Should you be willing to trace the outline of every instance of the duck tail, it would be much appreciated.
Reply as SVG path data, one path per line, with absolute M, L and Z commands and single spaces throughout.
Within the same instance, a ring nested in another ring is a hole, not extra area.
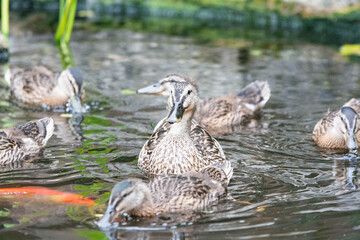
M 225 160 L 225 161 L 221 163 L 219 162 L 205 168 L 201 170 L 201 172 L 207 174 L 210 178 L 219 182 L 225 187 L 227 187 L 233 175 L 233 167 L 231 167 L 231 162 L 227 160 Z
M 42 138 L 42 146 L 44 147 L 47 143 L 50 138 L 53 134 L 54 130 L 54 122 L 52 118 L 51 117 L 48 117 L 38 120 L 38 127 L 41 123 L 42 127 L 42 128 L 40 126 L 40 129 L 44 129 L 43 131 Z
M 261 81 L 257 80 L 249 84 L 242 89 L 237 95 L 237 96 L 241 97 L 242 101 L 245 103 L 255 112 L 260 109 L 266 104 L 269 99 L 271 95 L 271 90 L 269 85 L 267 81 Z

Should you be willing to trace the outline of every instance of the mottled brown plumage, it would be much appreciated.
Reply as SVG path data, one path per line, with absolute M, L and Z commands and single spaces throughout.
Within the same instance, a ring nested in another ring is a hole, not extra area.
M 208 206 L 214 204 L 218 201 L 219 197 L 223 195 L 233 172 L 230 162 L 224 162 L 224 163 L 207 167 L 199 172 L 189 172 L 183 175 L 168 175 L 158 176 L 152 179 L 146 184 L 139 179 L 128 179 L 116 184 L 112 191 L 107 210 L 103 217 L 98 224 L 101 227 L 107 227 L 124 213 L 134 216 L 149 216 L 164 212 L 189 212 L 199 210 L 203 210 Z
M 60 73 L 54 73 L 41 65 L 30 70 L 26 70 L 19 68 L 12 68 L 7 71 L 5 75 L 5 79 L 9 85 L 13 97 L 21 106 L 29 108 L 47 108 L 61 105 L 65 105 L 69 102 L 75 112 L 83 112 L 84 110 L 80 101 L 85 99 L 85 92 L 83 88 L 83 80 L 80 72 L 74 67 L 66 69 Z
M 198 123 L 213 135 L 221 135 L 232 132 L 232 127 L 244 123 L 256 115 L 264 106 L 270 97 L 271 93 L 269 85 L 266 81 L 256 81 L 249 84 L 236 95 L 230 94 L 226 96 L 204 100 L 200 100 L 194 118 Z M 198 90 L 197 83 L 191 79 L 178 74 L 170 74 L 156 83 L 147 87 L 138 90 L 138 94 L 155 94 L 169 96 L 174 84 L 178 82 L 187 82 L 193 85 Z
M 138 164 L 139 167 L 145 175 L 150 176 L 154 174 L 180 174 L 191 171 L 199 171 L 205 167 L 220 162 L 227 161 L 220 145 L 208 132 L 195 122 L 192 121 L 198 100 L 196 88 L 188 83 L 184 82 L 182 83 L 175 83 L 173 92 L 169 99 L 170 112 L 168 117 L 162 120 L 160 124 L 143 147 L 139 155 Z
M 355 99 L 351 99 L 351 100 L 344 104 L 342 108 L 339 110 L 327 113 L 322 119 L 318 121 L 314 128 L 312 137 L 317 144 L 322 147 L 329 148 L 334 148 L 345 149 L 347 148 L 351 151 L 355 151 L 358 147 L 358 142 L 360 139 L 360 134 L 359 121 L 358 113 L 354 110 L 360 108 L 359 101 Z
M 46 144 L 49 139 L 52 135 L 54 130 L 54 123 L 52 118 L 43 118 L 43 119 L 28 122 L 19 126 L 5 129 L 0 129 L 0 165 L 14 163 L 23 159 L 27 156 L 33 155 L 38 153 Z

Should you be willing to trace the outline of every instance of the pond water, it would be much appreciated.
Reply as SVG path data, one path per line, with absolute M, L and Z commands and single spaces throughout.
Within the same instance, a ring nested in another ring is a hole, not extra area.
M 42 198 L 29 196 L 0 198 L 0 239 L 7 239 L 184 239 L 340 239 L 360 239 L 360 201 L 357 159 L 341 151 L 327 151 L 316 146 L 311 138 L 313 126 L 329 108 L 336 109 L 352 97 L 358 97 L 360 69 L 359 64 L 349 62 L 339 55 L 336 48 L 300 42 L 275 42 L 270 39 L 249 44 L 249 55 L 245 58 L 243 48 L 208 44 L 199 44 L 191 38 L 110 29 L 93 32 L 75 31 L 70 45 L 74 61 L 86 78 L 87 103 L 92 108 L 80 125 L 72 125 L 72 121 L 59 113 L 27 111 L 7 102 L 7 88 L 1 84 L 0 128 L 51 115 L 55 120 L 56 130 L 42 154 L 18 166 L 0 168 L 0 187 L 37 186 L 85 195 L 98 202 L 93 209 L 51 202 Z M 135 90 L 152 83 L 172 72 L 184 73 L 198 80 L 202 99 L 237 92 L 248 83 L 258 79 L 268 81 L 272 90 L 272 96 L 263 111 L 259 122 L 241 128 L 238 132 L 217 138 L 234 167 L 234 174 L 228 189 L 228 198 L 204 212 L 189 214 L 166 214 L 150 218 L 136 218 L 124 223 L 116 231 L 102 232 L 94 223 L 105 208 L 109 192 L 115 183 L 131 176 L 143 178 L 137 166 L 137 155 L 151 133 L 154 125 L 167 113 L 165 109 L 166 99 L 156 96 L 125 95 L 121 91 L 125 89 Z M 45 65 L 54 70 L 61 71 L 61 63 L 57 48 L 53 44 L 52 35 L 21 35 L 11 37 L 10 46 L 10 66 L 32 67 L 38 65 Z

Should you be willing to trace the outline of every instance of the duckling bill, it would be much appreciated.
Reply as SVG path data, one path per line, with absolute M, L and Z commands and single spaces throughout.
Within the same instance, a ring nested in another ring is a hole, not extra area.
M 5 74 L 5 78 L 10 88 L 13 97 L 21 106 L 29 108 L 35 108 L 52 107 L 62 105 L 64 106 L 69 103 L 71 111 L 75 113 L 81 113 L 86 112 L 86 108 L 81 104 L 85 99 L 85 91 L 83 87 L 83 79 L 82 75 L 78 69 L 74 67 L 71 67 L 66 69 L 60 73 L 54 73 L 41 65 L 30 70 L 26 70 L 19 68 L 9 68 Z
M 349 106 L 349 100 L 339 111 L 330 112 L 319 121 L 315 126 L 313 132 L 313 138 L 316 143 L 321 147 L 329 148 L 348 149 L 352 152 L 357 151 L 359 138 L 359 127 L 358 120 L 359 122 L 358 114 L 353 107 Z

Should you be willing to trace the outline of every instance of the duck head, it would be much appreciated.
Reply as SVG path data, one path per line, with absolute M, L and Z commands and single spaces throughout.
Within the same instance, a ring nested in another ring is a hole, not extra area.
M 356 111 L 350 107 L 342 107 L 340 110 L 340 119 L 337 119 L 338 123 L 335 123 L 338 128 L 338 130 L 344 137 L 347 146 L 350 151 L 353 152 L 357 151 L 358 145 L 356 137 L 356 133 L 357 123 L 358 117 Z
M 126 213 L 131 214 L 131 212 L 141 209 L 145 205 L 152 205 L 150 194 L 150 190 L 145 183 L 138 179 L 129 179 L 120 182 L 115 185 L 112 191 L 109 201 L 107 209 L 104 215 L 98 223 L 98 227 L 105 228 L 111 226 L 112 223 L 123 214 Z
M 197 103 L 198 102 L 197 89 L 191 84 L 187 82 L 178 82 L 180 83 L 175 83 L 170 91 L 170 96 L 168 101 L 168 105 L 170 110 L 167 120 L 170 124 L 177 123 L 181 121 L 184 115 L 187 115 L 191 121 L 191 119 L 196 109 Z
M 159 81 L 146 87 L 142 88 L 136 91 L 139 94 L 158 95 L 162 95 L 168 97 L 171 95 L 171 90 L 173 87 L 175 83 L 187 82 L 190 83 L 198 90 L 198 88 L 197 83 L 193 80 L 182 75 L 178 74 L 169 74 Z
M 83 78 L 81 73 L 78 68 L 73 67 L 69 67 L 61 72 L 60 76 L 58 78 L 58 82 L 59 86 L 68 96 L 70 100 L 71 106 L 72 111 L 75 113 L 82 113 L 86 112 L 86 108 L 82 105 L 82 100 L 86 99 L 85 98 L 85 92 L 83 88 Z

